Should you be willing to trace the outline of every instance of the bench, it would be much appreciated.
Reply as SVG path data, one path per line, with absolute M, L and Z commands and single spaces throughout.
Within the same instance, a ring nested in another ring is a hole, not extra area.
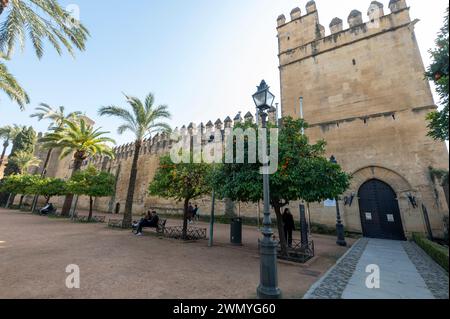
M 175 239 L 194 240 L 192 241 L 199 240 L 206 240 L 207 238 L 207 229 L 205 228 L 193 227 L 188 227 L 186 230 L 186 235 L 184 239 L 183 236 L 183 227 L 181 226 L 176 226 L 172 227 L 166 227 L 165 232 L 165 237 Z
M 156 230 L 156 233 L 160 234 L 164 234 L 166 229 L 166 227 L 167 219 L 159 219 L 157 227 L 144 227 L 144 229 L 147 228 L 151 228 Z M 133 224 L 137 224 L 138 222 L 135 221 Z M 135 231 L 135 228 L 133 228 L 133 231 Z
M 93 216 L 92 215 L 91 222 L 96 223 L 105 223 L 106 216 L 95 216 L 97 215 Z M 88 216 L 80 216 L 76 215 L 75 217 L 74 215 L 74 221 L 83 223 L 87 223 L 88 221 Z

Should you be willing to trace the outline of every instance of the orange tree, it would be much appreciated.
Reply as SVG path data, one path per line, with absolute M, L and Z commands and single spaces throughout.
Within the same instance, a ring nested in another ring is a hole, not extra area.
M 173 199 L 184 204 L 183 234 L 183 238 L 186 238 L 187 229 L 188 207 L 190 201 L 210 193 L 212 189 L 210 183 L 211 165 L 204 163 L 197 164 L 193 162 L 176 164 L 172 162 L 170 156 L 163 156 L 160 160 L 160 164 L 155 176 L 149 187 L 149 194 L 151 195 L 169 199 Z
M 99 171 L 93 166 L 89 166 L 86 170 L 75 172 L 71 178 L 67 183 L 67 188 L 69 192 L 78 195 L 85 195 L 89 197 L 89 214 L 88 221 L 91 221 L 93 213 L 93 199 L 99 197 L 103 197 L 112 196 L 115 191 L 115 176 L 107 172 L 103 172 Z
M 282 120 L 282 125 L 279 130 L 278 143 L 279 162 L 277 171 L 270 176 L 270 203 L 276 214 L 278 231 L 283 254 L 287 254 L 287 247 L 282 220 L 282 208 L 297 200 L 303 200 L 310 203 L 322 201 L 329 198 L 336 198 L 344 192 L 349 186 L 350 177 L 336 164 L 331 163 L 325 156 L 325 141 L 320 141 L 315 144 L 310 144 L 307 136 L 301 133 L 303 128 L 307 128 L 307 124 L 302 120 L 295 120 L 289 117 Z M 212 183 L 219 198 L 228 198 L 234 201 L 247 202 L 257 202 L 263 200 L 263 177 L 260 173 L 261 164 L 237 164 L 224 164 L 213 172 Z M 251 128 L 257 129 L 256 125 L 251 123 L 244 123 L 234 127 L 246 129 Z M 248 159 L 248 147 L 247 145 L 243 148 Z

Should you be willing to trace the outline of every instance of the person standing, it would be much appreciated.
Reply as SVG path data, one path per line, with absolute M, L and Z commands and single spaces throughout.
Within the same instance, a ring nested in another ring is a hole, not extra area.
M 284 231 L 286 240 L 288 243 L 288 248 L 292 248 L 293 239 L 292 235 L 295 230 L 295 224 L 293 216 L 288 208 L 287 207 L 284 211 L 282 218 L 284 227 Z
M 189 203 L 187 214 L 187 216 L 189 223 L 192 223 L 193 222 L 194 212 L 194 206 L 193 208 L 192 203 Z
M 195 205 L 195 206 L 193 210 L 193 220 L 197 220 L 197 221 L 199 220 L 199 216 L 198 211 L 199 210 L 198 205 Z

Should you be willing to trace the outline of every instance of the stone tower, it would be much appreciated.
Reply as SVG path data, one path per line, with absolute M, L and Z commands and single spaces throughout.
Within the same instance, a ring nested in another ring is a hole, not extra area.
M 424 68 L 414 30 L 417 20 L 411 21 L 408 7 L 405 0 L 391 0 L 386 14 L 382 3 L 374 1 L 369 5 L 367 22 L 359 10 L 352 10 L 347 19 L 348 26 L 339 18 L 334 18 L 329 25 L 329 34 L 319 22 L 319 14 L 314 1 L 309 1 L 306 6 L 306 13 L 302 15 L 300 8 L 293 9 L 288 22 L 283 14 L 277 19 L 282 105 L 282 116 L 300 117 L 300 96 L 304 100 L 303 114 L 310 127 L 306 132 L 313 142 L 322 138 L 328 142 L 327 155 L 334 155 L 345 170 L 353 175 L 351 187 L 341 202 L 346 227 L 351 230 L 362 231 L 366 236 L 384 238 L 401 238 L 413 232 L 424 232 L 431 226 L 434 235 L 443 234 L 443 217 L 448 214 L 448 207 L 442 187 L 430 178 L 430 167 L 448 170 L 448 152 L 444 143 L 435 141 L 427 136 L 426 114 L 437 109 L 428 82 L 424 80 Z M 335 206 L 322 204 L 313 206 L 312 213 L 316 221 L 327 224 L 334 224 Z M 422 204 L 427 208 L 430 224 L 422 210 Z

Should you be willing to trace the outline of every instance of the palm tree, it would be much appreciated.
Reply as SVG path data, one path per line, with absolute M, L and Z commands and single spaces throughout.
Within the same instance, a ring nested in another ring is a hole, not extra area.
M 154 95 L 150 93 L 143 102 L 137 98 L 125 95 L 127 102 L 131 107 L 132 111 L 116 106 L 109 106 L 101 107 L 99 111 L 99 115 L 104 116 L 112 116 L 120 119 L 124 122 L 118 129 L 118 133 L 122 134 L 127 131 L 132 132 L 135 136 L 135 145 L 133 161 L 130 175 L 123 222 L 123 228 L 131 226 L 132 220 L 132 210 L 137 174 L 139 155 L 144 139 L 162 131 L 170 131 L 170 126 L 159 120 L 166 119 L 170 119 L 171 115 L 166 105 L 154 106 Z
M 62 128 L 65 120 L 74 120 L 81 115 L 81 112 L 72 112 L 66 115 L 64 106 L 59 106 L 58 108 L 54 108 L 49 105 L 45 103 L 41 103 L 35 110 L 37 111 L 30 116 L 30 117 L 39 119 L 38 121 L 46 120 L 50 120 L 49 130 L 53 131 L 57 129 Z M 47 173 L 47 168 L 54 148 L 49 148 L 47 152 L 46 158 L 41 172 L 41 177 L 44 177 Z M 33 200 L 32 209 L 33 214 L 36 207 L 39 199 L 39 195 L 35 195 Z
M 27 94 L 17 81 L 12 74 L 10 74 L 5 64 L 0 61 L 0 89 L 6 93 L 10 99 L 18 104 L 23 111 L 25 104 L 28 104 L 30 100 Z M 0 59 L 2 58 L 2 54 L 0 52 Z
M 19 173 L 19 174 L 23 174 L 27 172 L 31 167 L 38 167 L 41 161 L 40 159 L 36 157 L 31 153 L 23 151 L 19 151 L 10 158 L 9 157 L 9 161 L 13 163 L 18 167 Z
M 77 121 L 63 120 L 63 126 L 48 134 L 39 140 L 45 148 L 59 148 L 62 150 L 60 158 L 61 159 L 73 154 L 73 166 L 72 175 L 81 169 L 84 161 L 90 157 L 97 155 L 101 156 L 104 155 L 114 158 L 114 153 L 111 147 L 106 144 L 109 143 L 116 144 L 113 139 L 103 136 L 110 132 L 103 132 L 87 124 L 83 118 L 79 118 Z M 67 216 L 71 207 L 73 199 L 73 195 L 67 195 L 62 211 L 62 216 Z
M 3 145 L 3 149 L 0 158 L 0 168 L 3 163 L 4 158 L 6 153 L 6 151 L 10 144 L 10 142 L 14 140 L 18 134 L 22 131 L 23 127 L 15 124 L 14 125 L 10 125 L 2 127 L 0 127 L 0 139 L 4 140 Z
M 72 112 L 66 115 L 64 106 L 61 106 L 56 109 L 45 103 L 41 103 L 36 109 L 36 113 L 34 113 L 29 117 L 36 118 L 41 121 L 45 119 L 50 121 L 49 130 L 55 130 L 59 129 L 63 127 L 66 120 L 73 120 L 82 114 L 78 111 Z M 47 154 L 46 159 L 43 166 L 41 174 L 42 177 L 45 176 L 47 168 L 53 149 L 49 147 Z
M 4 52 L 9 56 L 12 54 L 17 44 L 23 49 L 26 42 L 26 35 L 28 35 L 39 59 L 44 54 L 43 41 L 48 40 L 60 55 L 64 48 L 72 55 L 74 55 L 74 47 L 82 51 L 85 49 L 85 43 L 89 34 L 88 30 L 78 21 L 72 17 L 69 12 L 62 8 L 56 0 L 0 0 L 0 17 L 5 13 L 6 16 L 0 25 L 0 50 Z

